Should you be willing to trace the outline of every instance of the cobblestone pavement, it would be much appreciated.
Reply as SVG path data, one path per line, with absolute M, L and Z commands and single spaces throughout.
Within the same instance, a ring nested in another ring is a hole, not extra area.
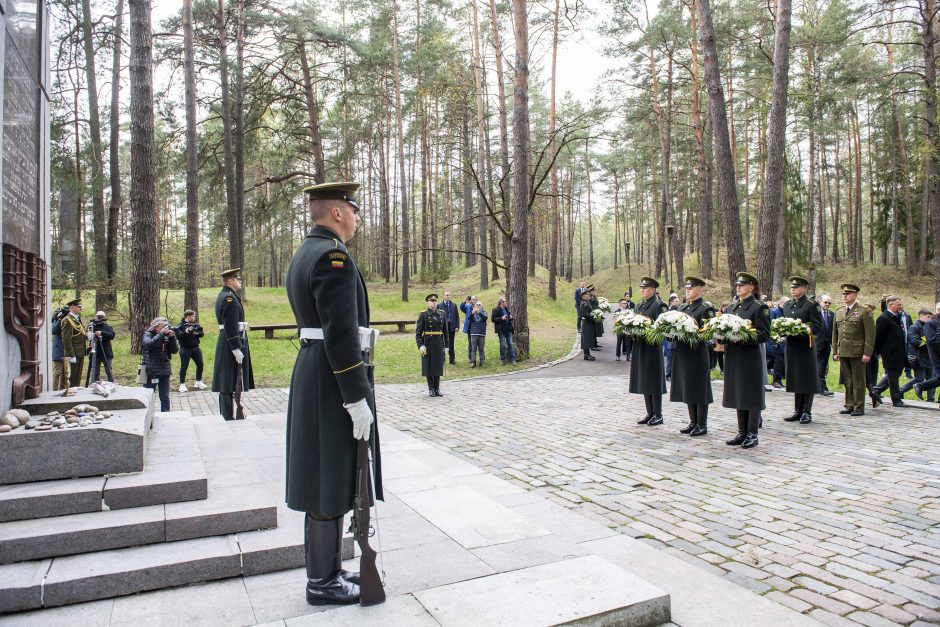
M 637 426 L 643 400 L 627 393 L 625 375 L 509 380 L 504 378 L 444 383 L 445 398 L 429 399 L 423 385 L 389 385 L 378 387 L 379 419 L 464 457 L 491 473 L 526 486 L 588 516 L 828 624 L 940 624 L 940 415 L 931 410 L 880 408 L 854 420 L 837 414 L 840 398 L 817 398 L 812 425 L 781 422 L 792 410 L 792 397 L 779 393 L 770 394 L 759 446 L 749 451 L 723 444 L 735 431 L 733 413 L 720 407 L 721 383 L 716 383 L 708 436 L 694 439 L 676 433 L 688 421 L 684 405 L 666 403 L 663 427 Z M 245 407 L 256 412 L 285 411 L 286 390 L 272 389 L 247 392 Z M 174 407 L 215 414 L 215 396 L 205 393 L 174 394 Z

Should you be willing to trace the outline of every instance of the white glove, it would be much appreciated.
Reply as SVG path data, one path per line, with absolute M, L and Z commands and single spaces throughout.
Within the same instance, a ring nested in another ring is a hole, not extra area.
M 344 407 L 350 415 L 353 424 L 352 428 L 354 438 L 368 441 L 371 425 L 374 419 L 372 412 L 368 405 L 367 400 L 364 398 L 351 404 L 344 404 Z
M 70 358 L 70 363 L 74 364 L 77 363 L 77 358 L 74 356 Z
M 239 327 L 239 331 L 241 332 L 244 332 L 247 328 L 247 323 L 245 322 L 240 322 L 238 323 Z
M 233 354 L 237 363 L 238 364 L 242 364 L 244 356 L 243 352 L 239 349 L 236 349 L 232 350 L 232 354 Z
M 422 345 L 419 349 L 420 352 L 422 356 L 426 356 L 428 351 L 426 346 Z

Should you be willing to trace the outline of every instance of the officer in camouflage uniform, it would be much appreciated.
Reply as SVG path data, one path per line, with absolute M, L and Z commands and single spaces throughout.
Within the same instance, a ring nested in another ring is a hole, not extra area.
M 707 434 L 707 417 L 709 404 L 713 402 L 710 373 L 710 357 L 707 345 L 703 341 L 695 347 L 676 340 L 670 390 L 670 401 L 687 403 L 690 421 L 687 427 L 680 429 L 680 433 L 692 436 L 702 436 Z M 700 327 L 708 320 L 715 317 L 715 309 L 712 304 L 701 297 L 705 281 L 697 277 L 688 276 L 685 283 L 686 301 L 678 309 L 693 318 Z
M 666 390 L 664 358 L 662 347 L 657 344 L 651 344 L 639 338 L 633 344 L 629 385 L 629 393 L 644 394 L 647 415 L 637 423 L 654 426 L 663 424 L 662 407 L 662 397 Z M 666 312 L 667 306 L 656 293 L 659 283 L 651 277 L 642 277 L 640 284 L 642 302 L 637 305 L 636 312 L 649 318 L 654 322 L 661 314 Z
M 875 325 L 871 312 L 857 301 L 860 288 L 853 284 L 846 283 L 841 286 L 843 303 L 836 311 L 833 333 L 833 360 L 840 363 L 841 377 L 845 386 L 845 408 L 838 413 L 854 416 L 864 416 L 866 389 L 866 367 L 874 351 Z
M 63 317 L 60 324 L 61 328 L 60 332 L 66 360 L 70 363 L 68 387 L 77 387 L 81 385 L 81 377 L 87 343 L 87 332 L 85 326 L 80 317 L 83 305 L 81 299 L 75 299 L 67 303 L 69 314 Z
M 360 222 L 359 209 L 353 195 L 360 186 L 356 183 L 327 183 L 306 188 L 314 227 L 297 250 L 291 262 L 286 279 L 287 294 L 302 340 L 292 376 L 287 414 L 287 506 L 293 510 L 305 512 L 306 599 L 311 605 L 359 602 L 359 575 L 342 570 L 343 516 L 353 508 L 356 489 L 358 439 L 368 440 L 373 452 L 375 485 L 373 497 L 383 500 L 378 430 L 374 418 L 373 376 L 364 359 L 363 342 L 368 342 L 369 304 L 365 282 L 346 244 L 354 235 Z
M 725 312 L 750 321 L 757 334 L 754 340 L 743 342 L 733 342 L 725 344 L 725 381 L 723 399 L 723 407 L 736 409 L 738 432 L 735 438 L 727 441 L 727 445 L 741 445 L 743 449 L 758 446 L 758 431 L 761 420 L 761 412 L 765 407 L 765 357 L 760 345 L 767 342 L 770 336 L 770 312 L 767 304 L 760 300 L 758 278 L 748 273 L 739 271 L 735 285 L 736 298 Z
M 794 413 L 790 416 L 783 421 L 807 424 L 812 421 L 812 408 L 814 397 L 819 391 L 819 377 L 814 340 L 823 330 L 823 323 L 821 306 L 816 300 L 807 297 L 808 280 L 799 276 L 789 276 L 791 298 L 783 307 L 783 316 L 805 322 L 810 328 L 811 336 L 793 336 L 786 339 L 785 352 L 786 391 L 794 393 Z
M 219 330 L 215 353 L 212 385 L 211 390 L 218 393 L 220 413 L 225 420 L 235 420 L 234 395 L 236 390 L 237 370 L 240 364 L 243 386 L 243 391 L 254 388 L 253 374 L 247 336 L 247 326 L 243 306 L 237 293 L 241 288 L 240 268 L 232 268 L 221 273 L 223 285 L 215 304 L 215 313 Z
M 439 397 L 443 396 L 440 390 L 440 378 L 444 375 L 445 353 L 447 346 L 447 322 L 443 311 L 437 309 L 437 293 L 427 294 L 426 301 L 428 306 L 426 310 L 420 313 L 416 325 L 416 343 L 421 354 L 422 376 L 426 377 L 430 397 Z

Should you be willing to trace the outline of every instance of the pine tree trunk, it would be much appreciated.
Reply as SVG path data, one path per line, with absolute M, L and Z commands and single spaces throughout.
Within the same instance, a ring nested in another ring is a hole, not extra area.
M 698 0 L 698 11 L 700 38 L 703 51 L 706 85 L 709 96 L 715 150 L 720 202 L 723 212 L 728 261 L 728 280 L 733 283 L 736 272 L 746 269 L 735 178 L 734 164 L 732 156 L 728 122 L 718 63 L 717 50 L 709 0 Z
M 549 118 L 549 153 L 553 158 L 553 163 L 550 175 L 551 193 L 551 233 L 549 273 L 549 285 L 548 292 L 551 299 L 557 299 L 557 286 L 560 213 L 558 198 L 558 166 L 554 159 L 557 152 L 555 137 L 556 127 L 557 60 L 560 0 L 556 0 L 553 15 L 552 59 L 551 74 L 551 84 Z
M 130 199 L 132 226 L 132 280 L 130 306 L 131 351 L 139 354 L 144 330 L 158 313 L 160 287 L 158 269 L 155 195 L 154 118 L 152 59 L 151 8 L 150 0 L 129 0 L 130 18 L 130 124 L 131 146 Z
M 238 227 L 238 218 L 235 194 L 235 170 L 233 150 L 232 114 L 231 95 L 229 81 L 229 70 L 226 16 L 224 0 L 218 0 L 217 26 L 218 30 L 219 65 L 221 88 L 221 113 L 223 129 L 223 153 L 226 200 L 226 213 L 229 248 L 229 265 L 236 268 L 239 264 L 238 247 L 239 238 Z
M 245 0 L 236 0 L 236 55 L 235 78 L 235 98 L 233 114 L 233 139 L 235 176 L 234 180 L 235 184 L 234 194 L 235 202 L 235 233 L 237 237 L 237 257 L 235 265 L 242 268 L 245 264 L 245 255 L 244 234 L 246 230 L 245 211 L 244 177 L 245 159 L 245 87 L 244 64 L 246 28 L 245 19 Z M 247 286 L 243 284 L 241 292 L 243 296 Z
M 712 260 L 712 233 L 711 214 L 712 210 L 709 183 L 711 174 L 706 159 L 706 150 L 704 126 L 701 115 L 700 92 L 701 88 L 699 76 L 698 44 L 696 40 L 697 26 L 697 13 L 694 5 L 698 0 L 693 0 L 693 5 L 691 13 L 691 27 L 693 34 L 691 45 L 692 60 L 691 64 L 692 74 L 692 117 L 696 142 L 696 157 L 699 203 L 698 225 L 699 229 L 699 243 L 701 262 L 701 272 L 703 278 L 712 278 L 714 271 Z
M 122 188 L 120 172 L 120 82 L 122 62 L 123 29 L 125 4 L 124 0 L 118 0 L 115 14 L 112 68 L 110 126 L 109 164 L 111 195 L 108 212 L 107 237 L 107 271 L 108 283 L 113 289 L 117 271 L 118 227 L 122 202 Z M 112 308 L 115 303 L 116 299 L 111 302 Z
M 479 201 L 478 209 L 480 253 L 480 289 L 488 289 L 489 283 L 488 267 L 486 256 L 488 252 L 487 233 L 487 214 L 486 205 L 488 201 L 483 190 L 488 174 L 486 164 L 487 160 L 486 156 L 489 150 L 486 126 L 486 113 L 484 101 L 484 84 L 482 50 L 480 39 L 479 22 L 476 2 L 471 3 L 472 15 L 473 60 L 476 97 L 477 159 L 477 174 Z
M 940 301 L 940 223 L 940 168 L 937 161 L 940 150 L 940 135 L 937 128 L 936 59 L 937 35 L 937 8 L 935 0 L 921 0 L 922 30 L 925 66 L 924 78 L 925 126 L 924 130 L 927 147 L 925 151 L 925 201 L 922 212 L 929 211 L 933 227 L 932 232 L 934 245 L 935 279 L 935 298 Z M 922 245 L 921 255 L 926 268 L 926 229 L 922 229 L 921 237 Z
M 791 0 L 777 0 L 777 10 L 773 58 L 773 81 L 766 169 L 762 217 L 760 224 L 760 244 L 758 248 L 757 275 L 760 283 L 768 294 L 772 294 L 774 270 L 778 246 L 778 239 L 782 240 L 783 192 L 785 168 L 786 125 L 788 91 L 789 47 L 791 27 Z
M 392 0 L 392 41 L 393 63 L 393 77 L 395 89 L 398 157 L 401 191 L 401 222 L 402 252 L 401 297 L 404 302 L 409 301 L 409 291 L 410 269 L 409 259 L 410 253 L 410 241 L 406 166 L 405 162 L 403 116 L 401 96 L 401 83 L 399 69 L 398 34 L 398 0 Z
M 516 49 L 513 126 L 514 130 L 513 178 L 514 182 L 512 246 L 512 258 L 507 283 L 510 304 L 514 307 L 515 323 L 515 345 L 520 359 L 527 359 L 530 351 L 527 296 L 527 263 L 529 207 L 530 198 L 529 179 L 529 87 L 528 83 L 529 69 L 528 13 L 525 0 L 512 0 Z
M 186 269 L 184 299 L 184 308 L 198 310 L 198 277 L 199 233 L 197 128 L 196 111 L 196 85 L 193 16 L 193 0 L 184 0 L 183 7 L 184 67 L 186 135 Z
M 314 183 L 319 184 L 326 182 L 325 163 L 319 119 L 319 106 L 316 96 L 313 79 L 306 47 L 308 41 L 302 36 L 297 45 L 298 54 L 301 66 L 304 89 L 304 93 L 310 130 L 310 150 L 314 164 Z

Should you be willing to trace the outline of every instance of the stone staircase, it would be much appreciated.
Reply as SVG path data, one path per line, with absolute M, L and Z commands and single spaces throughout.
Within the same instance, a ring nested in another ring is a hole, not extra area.
M 264 573 L 303 566 L 303 517 L 278 505 L 283 502 L 283 448 L 256 446 L 259 427 L 250 421 L 224 422 L 219 415 L 194 417 L 185 411 L 156 414 L 145 445 L 146 455 L 142 472 L 0 485 L 0 613 L 58 606 L 231 577 Z M 347 537 L 345 553 L 352 557 L 352 539 Z

